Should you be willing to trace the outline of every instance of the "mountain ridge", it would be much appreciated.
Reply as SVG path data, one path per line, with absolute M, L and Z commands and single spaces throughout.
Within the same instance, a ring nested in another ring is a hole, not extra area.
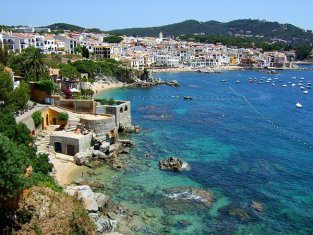
M 152 36 L 157 37 L 161 30 L 164 36 L 179 36 L 185 34 L 194 34 L 217 35 L 244 37 L 255 37 L 273 40 L 276 39 L 284 40 L 293 43 L 313 43 L 313 35 L 312 30 L 305 30 L 288 23 L 282 23 L 253 19 L 239 19 L 223 23 L 218 21 L 211 20 L 203 22 L 195 20 L 187 20 L 177 23 L 154 27 L 134 28 L 129 28 L 106 31 L 106 33 L 133 36 Z

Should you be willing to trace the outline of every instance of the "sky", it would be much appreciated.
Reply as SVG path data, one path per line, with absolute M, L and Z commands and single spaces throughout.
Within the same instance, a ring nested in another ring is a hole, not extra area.
M 313 19 L 312 15 L 313 7 L 313 0 L 299 0 L 295 1 L 287 0 L 195 0 L 188 1 L 184 0 L 159 0 L 155 1 L 147 0 L 90 0 L 86 1 L 78 0 L 60 0 L 46 1 L 38 0 L 16 1 L 3 0 L 0 4 L 0 25 L 22 25 L 43 26 L 55 23 L 68 23 L 78 25 L 87 28 L 98 28 L 106 30 L 135 27 L 139 27 L 160 26 L 168 24 L 175 23 L 190 19 L 201 21 L 214 20 L 225 22 L 237 19 L 247 19 L 247 18 L 281 22 L 282 23 L 290 23 L 304 29 L 313 29 Z

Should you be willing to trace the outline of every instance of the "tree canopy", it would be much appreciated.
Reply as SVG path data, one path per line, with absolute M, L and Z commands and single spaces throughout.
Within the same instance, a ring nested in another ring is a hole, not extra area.
M 106 37 L 104 37 L 103 41 L 109 43 L 119 43 L 124 40 L 123 39 L 123 38 L 119 36 L 115 35 L 110 35 Z

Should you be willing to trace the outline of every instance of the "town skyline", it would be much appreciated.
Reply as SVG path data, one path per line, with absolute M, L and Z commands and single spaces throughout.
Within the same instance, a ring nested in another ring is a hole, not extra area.
M 125 1 L 120 1 L 118 4 L 113 2 L 101 2 L 96 0 L 92 0 L 87 3 L 91 6 L 86 8 L 76 2 L 70 1 L 62 2 L 59 0 L 54 1 L 57 10 L 52 10 L 55 8 L 48 3 L 42 2 L 36 5 L 37 0 L 33 0 L 33 4 L 22 2 L 18 6 L 14 8 L 15 13 L 15 17 L 10 17 L 11 11 L 6 11 L 1 14 L 0 19 L 2 25 L 18 25 L 45 26 L 55 23 L 67 23 L 81 26 L 87 28 L 98 28 L 104 30 L 108 30 L 137 27 L 151 27 L 164 25 L 181 22 L 185 20 L 193 19 L 199 21 L 205 21 L 214 20 L 222 22 L 226 22 L 239 19 L 255 19 L 271 21 L 276 21 L 280 23 L 289 23 L 304 29 L 309 30 L 313 28 L 313 19 L 307 19 L 303 22 L 303 16 L 310 14 L 313 3 L 303 0 L 287 4 L 280 1 L 272 2 L 268 0 L 263 1 L 262 4 L 252 3 L 248 4 L 242 0 L 234 2 L 228 1 L 224 1 L 226 5 L 215 2 L 199 0 L 194 1 L 192 5 L 187 2 L 178 2 L 176 1 L 166 2 L 162 0 L 153 5 L 140 0 L 133 4 L 129 4 Z M 2 3 L 3 8 L 9 7 L 9 2 Z

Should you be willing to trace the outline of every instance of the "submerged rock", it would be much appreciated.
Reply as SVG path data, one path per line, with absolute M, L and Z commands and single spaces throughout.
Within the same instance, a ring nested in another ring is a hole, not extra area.
M 169 158 L 161 160 L 159 163 L 161 171 L 162 170 L 168 170 L 177 171 L 188 170 L 190 169 L 190 165 L 186 162 L 181 159 L 180 159 L 176 157 L 169 157 Z
M 252 209 L 258 212 L 263 212 L 264 211 L 264 207 L 263 204 L 260 203 L 255 201 L 252 201 L 251 206 Z
M 246 221 L 250 219 L 250 216 L 249 215 L 244 209 L 240 208 L 233 208 L 229 210 L 229 215 L 235 217 L 239 218 L 242 221 Z
M 213 193 L 199 188 L 194 187 L 180 186 L 164 190 L 165 196 L 170 199 L 174 200 L 178 200 L 185 201 L 189 200 L 201 202 L 205 207 L 211 207 L 211 205 L 215 198 L 214 197 Z

